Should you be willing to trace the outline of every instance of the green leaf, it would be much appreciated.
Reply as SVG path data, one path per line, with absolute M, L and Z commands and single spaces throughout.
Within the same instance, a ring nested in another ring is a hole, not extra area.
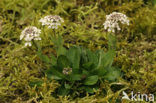
M 115 56 L 115 51 L 114 50 L 110 50 L 106 53 L 102 53 L 101 56 L 101 62 L 100 60 L 101 64 L 100 66 L 105 67 L 111 67 L 112 64 Z
M 55 71 L 55 75 L 54 73 L 50 73 L 52 72 L 48 70 L 46 72 L 47 78 L 51 79 L 60 80 L 62 79 L 59 73 L 58 75 Z
M 99 68 L 94 71 L 94 72 L 98 74 L 98 76 L 102 77 L 103 76 L 105 75 L 107 71 L 106 68 L 105 68 L 102 66 L 99 67 Z
M 40 53 L 37 53 L 40 58 L 43 62 L 48 63 L 48 64 L 51 63 L 49 57 Z
M 41 47 L 37 44 L 35 43 L 38 48 L 37 54 L 42 61 L 49 64 L 50 62 L 50 60 L 48 56 L 42 54 L 42 52 Z
M 52 54 L 51 56 L 52 62 L 51 64 L 54 65 L 56 65 L 57 61 L 56 57 Z
M 105 78 L 106 79 L 110 81 L 114 81 L 118 78 L 120 77 L 121 73 L 119 69 L 114 67 L 110 67 L 112 68 L 108 68 L 108 72 L 106 73 Z
M 100 50 L 101 51 L 97 51 L 96 53 L 98 56 L 99 60 L 98 65 L 94 71 L 94 72 L 98 74 L 99 77 L 100 75 L 100 77 L 105 75 L 107 71 L 107 68 L 110 68 L 112 65 L 115 55 L 115 51 L 113 50 L 109 50 L 105 53 L 104 51 Z
M 98 80 L 98 76 L 96 75 L 92 76 L 91 76 L 87 78 L 86 79 L 84 82 L 85 85 L 92 85 L 96 84 Z
M 70 91 L 71 90 L 64 88 L 66 87 L 60 87 L 58 90 L 58 95 L 64 96 L 68 94 Z
M 90 75 L 88 74 L 90 73 L 86 70 L 82 68 L 82 74 L 86 76 Z
M 71 66 L 70 65 L 70 63 L 67 57 L 63 55 L 60 55 L 57 60 L 57 66 L 59 67 L 60 71 L 61 73 L 63 69 L 64 68 Z
M 89 93 L 94 93 L 94 92 L 93 88 L 89 87 L 85 87 L 85 90 Z
M 60 36 L 57 37 L 59 38 L 54 38 L 51 36 L 50 36 L 52 41 L 54 44 L 56 48 L 57 53 L 57 57 L 60 57 L 58 56 L 66 54 L 66 50 L 67 52 L 66 48 L 63 47 L 63 42 L 64 44 L 63 38 Z
M 81 47 L 80 50 L 81 48 L 81 59 L 80 64 L 84 64 L 88 62 L 88 59 L 86 49 Z
M 88 70 L 91 70 L 89 69 L 93 67 L 93 62 L 88 62 L 84 64 L 83 63 L 83 67 Z
M 46 74 L 49 79 L 53 79 L 57 80 L 64 79 L 66 77 L 64 75 L 53 67 L 52 67 L 44 72 L 46 73 Z
M 57 57 L 59 57 L 61 55 L 65 55 L 67 51 L 63 46 L 59 46 L 57 50 Z
M 98 64 L 98 57 L 95 52 L 94 54 L 91 50 L 87 50 L 87 53 L 88 61 L 94 63 L 94 64 Z
M 111 35 L 108 35 L 109 40 L 108 45 L 109 45 L 109 49 L 105 54 L 103 51 L 99 51 L 99 62 L 97 68 L 100 68 L 98 67 L 103 68 L 111 67 L 115 56 L 115 50 L 116 44 L 116 40 L 115 36 L 110 34 Z
M 71 47 L 67 53 L 66 56 L 67 54 L 68 61 L 69 59 L 72 64 L 73 72 L 77 72 L 76 69 L 79 69 L 80 61 L 80 52 L 81 52 L 79 47 Z
M 96 68 L 98 65 L 99 60 L 98 59 L 98 55 L 97 54 L 93 52 L 88 49 L 84 49 L 83 52 L 83 56 L 81 60 L 81 64 L 83 67 L 84 68 L 90 71 L 90 72 L 95 69 L 96 69 Z M 82 60 L 85 59 L 87 60 Z M 86 50 L 86 51 L 85 52 L 85 50 Z
M 73 81 L 80 80 L 81 80 L 82 76 L 81 74 L 71 74 L 70 76 Z
M 65 87 L 66 89 L 70 89 L 72 87 L 70 85 L 65 83 Z

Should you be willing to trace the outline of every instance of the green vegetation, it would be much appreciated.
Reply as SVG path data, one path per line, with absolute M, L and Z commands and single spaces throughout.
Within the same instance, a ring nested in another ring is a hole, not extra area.
M 156 0 L 80 0 L 1 0 L 0 3 L 0 103 L 129 103 L 133 101 L 121 100 L 123 90 L 130 95 L 131 91 L 149 94 L 151 93 L 156 96 L 156 23 Z M 105 16 L 115 11 L 126 14 L 130 21 L 130 26 L 121 25 L 121 31 L 119 31 L 114 35 L 109 34 L 104 28 L 103 24 L 107 17 Z M 41 30 L 41 41 L 34 41 L 31 47 L 25 48 L 23 40 L 20 40 L 21 33 L 24 28 L 30 26 L 35 26 Z M 50 29 L 41 25 L 39 21 L 42 18 L 47 15 L 58 15 L 65 20 L 59 28 L 55 30 Z M 63 75 L 63 70 L 65 71 Z
M 48 68 L 45 72 L 49 80 L 54 79 L 54 80 L 58 80 L 61 85 L 58 89 L 57 92 L 59 95 L 63 95 L 64 96 L 68 94 L 70 94 L 74 96 L 82 94 L 81 95 L 81 96 L 86 94 L 87 93 L 94 93 L 94 90 L 92 89 L 98 88 L 100 87 L 98 82 L 101 80 L 105 79 L 110 81 L 114 81 L 120 76 L 120 72 L 118 68 L 112 67 L 113 57 L 114 59 L 115 54 L 115 50 L 110 48 L 108 51 L 109 52 L 104 53 L 103 50 L 99 50 L 95 52 L 90 51 L 89 49 L 85 49 L 81 47 L 74 46 L 69 48 L 70 49 L 65 49 L 62 44 L 59 44 L 56 51 L 57 51 L 57 57 L 56 57 L 52 54 L 51 53 L 51 58 L 48 58 L 45 54 L 44 56 L 39 48 L 38 54 L 41 59 L 42 60 L 47 64 Z M 35 84 L 37 84 L 41 82 L 43 83 L 43 81 L 39 81 Z M 61 40 L 60 43 L 61 43 L 62 40 L 61 39 L 55 40 L 57 41 Z M 34 82 L 30 83 L 32 84 L 33 83 L 34 85 Z M 110 39 L 110 43 L 112 42 Z M 108 45 L 112 45 L 114 44 L 110 44 Z

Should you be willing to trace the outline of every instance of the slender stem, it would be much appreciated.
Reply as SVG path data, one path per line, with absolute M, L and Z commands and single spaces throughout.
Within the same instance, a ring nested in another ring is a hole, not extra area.
M 110 32 L 108 36 L 107 34 L 108 41 L 108 45 L 110 50 L 112 49 L 115 50 L 116 48 L 116 39 L 115 35 L 114 35 L 111 33 Z
M 53 29 L 54 36 L 56 39 L 56 33 L 55 29 Z
M 37 51 L 41 51 L 41 49 L 38 43 L 36 43 L 33 39 L 32 41 L 35 46 L 37 50 Z

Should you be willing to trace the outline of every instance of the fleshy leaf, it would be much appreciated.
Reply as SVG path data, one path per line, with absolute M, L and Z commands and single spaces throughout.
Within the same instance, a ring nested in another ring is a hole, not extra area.
M 67 57 L 63 55 L 60 55 L 57 60 L 57 66 L 59 67 L 60 71 L 62 71 L 64 67 L 65 68 L 70 66 L 70 63 Z
M 67 53 L 66 56 L 67 54 L 68 61 L 69 59 L 72 64 L 73 72 L 77 72 L 77 69 L 79 69 L 80 61 L 80 51 L 79 47 L 71 47 Z
M 98 80 L 98 76 L 96 75 L 92 76 L 91 76 L 85 79 L 84 84 L 87 85 L 92 85 L 96 84 Z
M 105 78 L 106 79 L 110 81 L 114 81 L 118 79 L 120 77 L 121 73 L 119 69 L 114 67 L 110 67 L 112 68 L 108 68 L 108 72 L 106 73 Z

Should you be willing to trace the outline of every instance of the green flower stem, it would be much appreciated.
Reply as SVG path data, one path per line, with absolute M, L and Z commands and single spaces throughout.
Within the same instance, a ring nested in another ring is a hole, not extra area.
M 115 50 L 116 48 L 116 44 L 117 40 L 115 35 L 111 33 L 110 32 L 107 36 L 108 40 L 109 50 L 113 50 L 111 49 Z
M 58 38 L 56 36 L 56 32 L 54 28 L 53 30 L 54 36 L 54 38 Z
M 40 45 L 33 40 L 32 41 L 33 43 L 37 50 L 37 51 L 41 51 L 41 49 Z

